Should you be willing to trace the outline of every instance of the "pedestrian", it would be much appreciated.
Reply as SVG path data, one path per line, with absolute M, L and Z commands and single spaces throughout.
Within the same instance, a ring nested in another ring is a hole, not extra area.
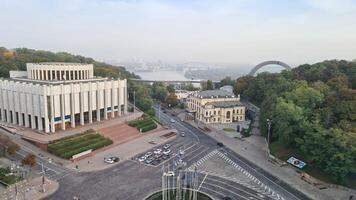
M 88 161 L 88 165 L 90 163 L 89 159 Z
M 77 168 L 75 169 L 78 169 L 78 165 L 74 166 Z
M 353 200 L 353 195 L 350 195 L 349 200 Z

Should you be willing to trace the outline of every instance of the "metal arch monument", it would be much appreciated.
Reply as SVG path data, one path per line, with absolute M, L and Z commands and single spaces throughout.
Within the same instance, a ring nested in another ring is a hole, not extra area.
M 257 71 L 258 70 L 263 67 L 267 65 L 271 65 L 272 64 L 281 66 L 288 70 L 291 70 L 292 68 L 290 66 L 283 62 L 279 61 L 266 61 L 264 62 L 263 62 L 255 66 L 249 73 L 249 75 L 253 76 Z

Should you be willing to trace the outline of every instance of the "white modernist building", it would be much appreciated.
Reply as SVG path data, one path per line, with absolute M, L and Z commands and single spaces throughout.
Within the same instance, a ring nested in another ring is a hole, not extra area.
M 127 113 L 127 80 L 115 80 L 106 78 L 94 77 L 92 64 L 70 63 L 27 63 L 27 72 L 19 71 L 14 71 L 10 72 L 10 79 L 0 79 L 0 117 L 2 121 L 46 132 L 54 132 L 59 129 L 64 130 L 69 127 L 73 128 L 77 125 L 82 125 L 110 117 L 120 116 Z

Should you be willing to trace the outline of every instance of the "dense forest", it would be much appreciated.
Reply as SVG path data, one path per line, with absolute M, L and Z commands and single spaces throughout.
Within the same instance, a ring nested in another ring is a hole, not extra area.
M 308 163 L 308 169 L 314 168 L 314 171 L 320 171 L 326 176 L 333 181 L 339 183 L 349 185 L 350 180 L 356 180 L 356 62 L 331 60 L 310 65 L 308 64 L 302 65 L 290 71 L 283 71 L 280 73 L 260 73 L 256 77 L 248 76 L 241 77 L 237 79 L 234 87 L 235 92 L 241 94 L 252 102 L 261 107 L 260 126 L 263 133 L 267 133 L 266 118 L 273 119 L 271 134 L 272 134 L 272 141 L 271 149 L 274 145 L 279 147 L 278 151 L 289 150 L 292 155 L 297 155 Z
M 90 63 L 94 65 L 94 75 L 97 76 L 119 78 L 140 78 L 134 74 L 129 72 L 123 67 L 115 66 L 101 62 L 98 62 L 91 58 L 81 56 L 77 55 L 73 55 L 65 52 L 61 52 L 55 53 L 49 51 L 37 50 L 29 49 L 25 48 L 7 49 L 3 47 L 0 47 L 0 77 L 9 77 L 9 70 L 26 70 L 26 63 L 35 62 L 69 62 L 86 63 Z

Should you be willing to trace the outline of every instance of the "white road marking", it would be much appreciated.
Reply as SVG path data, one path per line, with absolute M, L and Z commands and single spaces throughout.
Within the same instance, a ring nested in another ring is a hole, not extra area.
M 202 181 L 198 188 L 198 192 L 199 191 L 206 178 L 208 175 L 208 173 L 206 173 L 205 176 Z

